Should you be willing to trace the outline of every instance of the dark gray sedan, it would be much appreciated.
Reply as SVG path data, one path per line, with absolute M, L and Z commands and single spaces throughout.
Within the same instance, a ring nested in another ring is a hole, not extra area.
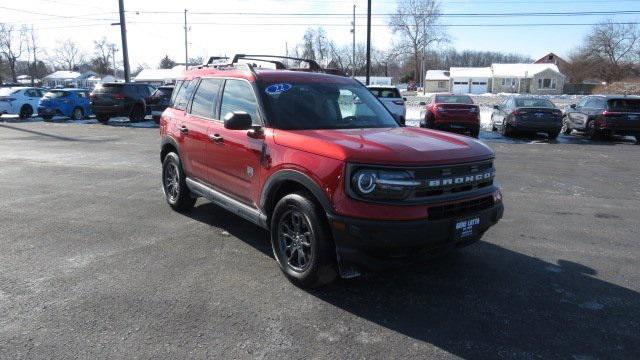
M 551 140 L 556 139 L 558 136 L 562 127 L 562 111 L 554 104 L 550 101 L 543 98 L 513 96 L 506 99 L 502 104 L 494 106 L 491 120 L 492 130 L 500 132 L 505 136 L 511 136 L 517 133 L 546 133 Z

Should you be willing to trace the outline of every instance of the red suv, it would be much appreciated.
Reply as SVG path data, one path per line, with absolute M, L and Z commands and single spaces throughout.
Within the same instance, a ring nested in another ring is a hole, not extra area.
M 204 67 L 188 71 L 176 84 L 170 107 L 163 112 L 160 122 L 162 174 L 163 187 L 167 202 L 174 210 L 187 211 L 193 207 L 197 197 L 202 197 L 270 231 L 274 256 L 289 279 L 302 286 L 316 286 L 332 281 L 339 274 L 343 277 L 357 276 L 361 271 L 381 269 L 403 264 L 477 241 L 485 231 L 503 216 L 502 196 L 494 181 L 493 151 L 482 143 L 463 136 L 401 126 L 378 99 L 363 85 L 350 78 L 327 74 L 312 60 L 306 69 L 286 69 L 282 62 L 268 59 L 277 69 L 265 69 L 238 63 L 239 59 L 257 59 L 246 55 L 234 59 L 229 65 Z
M 421 127 L 463 133 L 468 132 L 470 136 L 478 138 L 480 130 L 480 115 L 479 108 L 468 95 L 437 94 L 432 97 L 431 103 L 427 104 L 425 113 L 421 117 Z

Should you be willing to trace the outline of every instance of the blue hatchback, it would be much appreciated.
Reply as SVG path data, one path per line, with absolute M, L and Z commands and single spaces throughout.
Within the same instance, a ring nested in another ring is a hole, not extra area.
M 85 89 L 52 89 L 44 94 L 39 103 L 38 108 L 38 115 L 45 120 L 49 120 L 56 116 L 64 116 L 69 117 L 75 120 L 79 120 L 91 115 L 91 111 L 89 97 L 89 91 Z

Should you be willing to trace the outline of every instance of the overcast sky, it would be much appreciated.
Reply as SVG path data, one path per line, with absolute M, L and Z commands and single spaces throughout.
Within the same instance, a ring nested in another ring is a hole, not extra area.
M 283 54 L 286 42 L 292 46 L 300 41 L 308 26 L 323 26 L 331 39 L 340 44 L 351 44 L 350 23 L 354 3 L 358 14 L 356 35 L 358 43 L 366 41 L 366 0 L 211 0 L 125 0 L 131 69 L 142 63 L 155 68 L 165 53 L 177 61 L 184 61 L 183 10 L 189 9 L 189 57 L 239 53 L 264 53 Z M 104 36 L 121 47 L 119 27 L 109 25 L 118 21 L 118 0 L 20 0 L 0 2 L 0 22 L 33 25 L 37 32 L 41 47 L 49 50 L 65 39 L 71 38 L 89 55 L 92 51 L 92 41 Z M 520 53 L 537 59 L 552 50 L 562 56 L 568 54 L 583 38 L 588 26 L 549 26 L 530 27 L 447 27 L 452 42 L 448 45 L 457 49 L 490 50 Z M 450 0 L 442 2 L 442 11 L 448 14 L 477 13 L 603 11 L 640 10 L 639 0 Z M 521 17 L 499 18 L 443 18 L 443 23 L 450 25 L 492 24 L 591 23 L 601 21 L 605 16 Z M 393 12 L 398 4 L 395 0 L 373 0 L 373 20 L 372 40 L 375 48 L 388 49 L 393 36 L 387 27 L 388 17 L 383 15 Z M 287 15 L 250 16 L 246 15 L 220 15 L 221 12 L 283 13 Z M 620 21 L 638 21 L 639 15 L 620 15 L 611 18 Z M 289 15 L 293 13 L 326 15 L 308 16 Z

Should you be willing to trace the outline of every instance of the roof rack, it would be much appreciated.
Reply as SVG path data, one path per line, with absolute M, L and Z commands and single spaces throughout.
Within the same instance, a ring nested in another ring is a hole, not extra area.
M 309 71 L 322 72 L 326 72 L 315 60 L 292 57 L 285 56 L 267 55 L 258 55 L 236 54 L 232 60 L 232 64 L 236 64 L 241 59 L 246 60 L 267 62 L 275 65 L 277 69 L 287 69 L 286 65 L 283 62 L 275 60 L 269 60 L 272 59 L 277 59 L 292 60 L 307 63 Z

